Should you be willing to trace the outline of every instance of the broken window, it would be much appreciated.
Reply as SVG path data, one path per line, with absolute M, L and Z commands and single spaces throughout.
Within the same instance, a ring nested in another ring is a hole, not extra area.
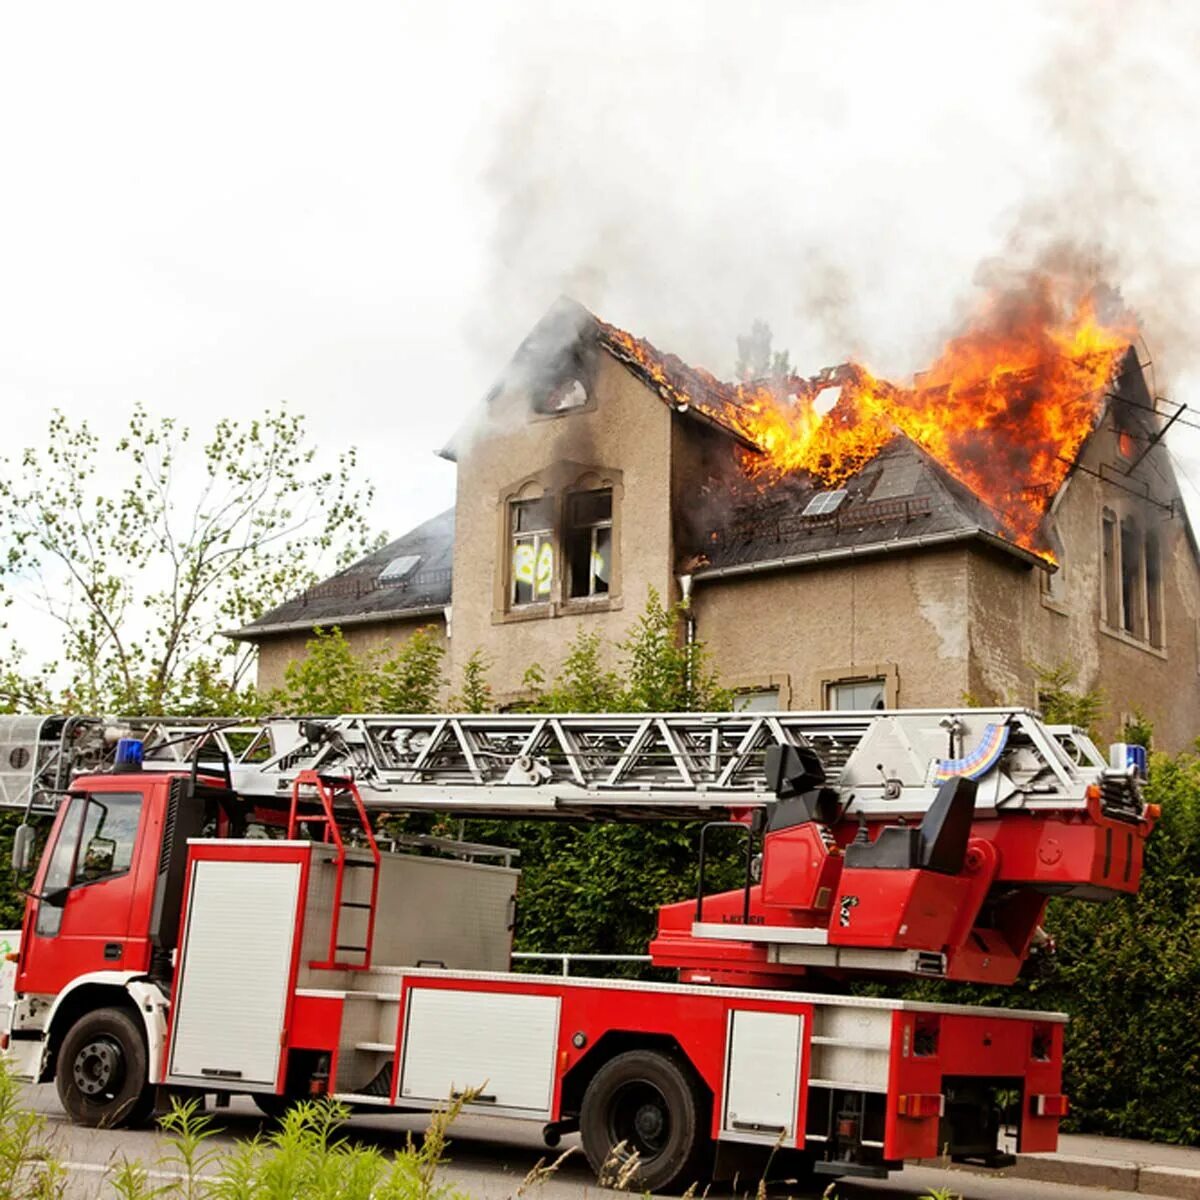
M 1142 552 L 1142 534 L 1137 525 L 1127 518 L 1121 521 L 1120 530 L 1122 628 L 1130 635 L 1139 639 L 1145 636 L 1143 617 L 1143 592 L 1144 566 Z
M 586 407 L 588 403 L 588 392 L 582 381 L 577 378 L 569 378 L 556 386 L 535 405 L 537 411 L 548 415 L 559 414 Z
M 1120 576 L 1115 513 L 1105 508 L 1102 519 L 1103 591 L 1104 621 L 1111 628 L 1119 628 L 1121 605 Z
M 612 492 L 610 488 L 570 494 L 568 501 L 565 541 L 565 551 L 569 575 L 569 598 L 584 598 L 609 594 L 612 570 Z
M 1101 608 L 1102 622 L 1107 628 L 1122 632 L 1129 637 L 1161 649 L 1165 643 L 1162 590 L 1163 586 L 1163 555 L 1159 534 L 1145 530 L 1141 521 L 1133 516 L 1118 517 L 1111 509 L 1103 509 L 1101 532 L 1102 584 Z
M 886 680 L 882 678 L 870 678 L 868 679 L 846 679 L 828 683 L 826 689 L 826 709 L 836 711 L 853 711 L 882 710 L 886 708 Z
M 1148 637 L 1151 645 L 1160 649 L 1164 644 L 1162 597 L 1162 571 L 1161 548 L 1158 536 L 1152 533 L 1147 536 L 1145 544 L 1146 591 Z
M 542 499 L 514 501 L 511 506 L 511 603 L 515 606 L 546 602 L 550 599 L 554 569 L 553 528 L 553 502 L 549 496 Z

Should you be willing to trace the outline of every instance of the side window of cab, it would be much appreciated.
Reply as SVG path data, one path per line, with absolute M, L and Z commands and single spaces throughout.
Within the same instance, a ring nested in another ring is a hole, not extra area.
M 60 930 L 64 908 L 72 890 L 127 873 L 131 866 L 143 804 L 142 794 L 104 793 L 91 795 L 75 794 L 68 799 L 69 807 L 60 827 L 42 886 L 35 931 L 40 936 L 54 936 Z

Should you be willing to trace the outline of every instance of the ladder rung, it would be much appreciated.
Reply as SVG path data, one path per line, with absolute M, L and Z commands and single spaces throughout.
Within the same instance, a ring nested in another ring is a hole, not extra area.
M 341 951 L 348 951 L 353 952 L 366 953 L 369 948 L 365 946 L 337 944 L 336 950 Z
M 345 869 L 360 868 L 374 870 L 377 865 L 372 861 L 360 861 L 347 859 L 344 863 Z
M 340 906 L 346 908 L 363 909 L 369 910 L 372 906 L 369 902 L 347 901 L 343 900 Z

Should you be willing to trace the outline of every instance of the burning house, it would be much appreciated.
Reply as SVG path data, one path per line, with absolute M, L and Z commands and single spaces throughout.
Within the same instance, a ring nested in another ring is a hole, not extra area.
M 937 706 L 962 702 L 1036 704 L 1038 667 L 1069 662 L 1082 686 L 1104 691 L 1110 729 L 1136 708 L 1152 718 L 1162 746 L 1190 743 L 1200 705 L 1200 561 L 1163 436 L 1171 417 L 1150 391 L 1127 329 L 1101 322 L 1087 300 L 1064 308 L 1048 290 L 998 305 L 908 387 L 896 387 L 851 364 L 816 375 L 728 384 L 600 320 L 571 300 L 560 300 L 531 331 L 474 417 L 443 452 L 457 465 L 456 506 L 235 634 L 260 646 L 260 683 L 274 685 L 316 627 L 339 627 L 359 646 L 399 640 L 421 625 L 435 624 L 447 638 L 452 672 L 477 648 L 485 652 L 500 703 L 520 703 L 524 670 L 534 661 L 553 668 L 582 628 L 618 643 L 639 615 L 651 586 L 667 599 L 687 598 L 691 631 L 709 645 L 723 680 L 746 706 L 786 709 Z

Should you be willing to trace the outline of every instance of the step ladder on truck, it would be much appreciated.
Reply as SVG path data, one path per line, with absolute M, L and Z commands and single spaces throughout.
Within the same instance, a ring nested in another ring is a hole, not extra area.
M 16 867 L 32 866 L 36 816 L 48 831 L 26 905 L 6 1054 L 21 1079 L 55 1082 L 66 1113 L 80 1124 L 117 1126 L 146 1119 L 165 1094 L 249 1095 L 269 1114 L 300 1098 L 330 1095 L 360 1110 L 422 1113 L 463 1095 L 470 1112 L 537 1122 L 549 1143 L 577 1130 L 592 1167 L 637 1154 L 633 1175 L 648 1190 L 682 1189 L 704 1174 L 753 1171 L 770 1157 L 790 1175 L 879 1176 L 935 1154 L 1002 1167 L 1001 1133 L 1013 1128 L 1021 1152 L 1053 1151 L 1068 1099 L 1061 1093 L 1064 1015 L 843 994 L 848 980 L 917 977 L 998 984 L 1014 981 L 1036 938 L 1050 896 L 1099 901 L 1138 890 L 1144 844 L 1158 813 L 1143 800 L 1137 767 L 1107 763 L 1086 736 L 1016 708 L 843 713 L 346 716 L 217 722 L 162 718 L 0 718 L 0 804 L 26 812 L 13 848 Z M 649 953 L 678 983 L 540 976 L 510 971 L 518 873 L 505 849 L 410 836 L 388 849 L 373 829 L 378 815 L 408 811 L 470 816 L 642 821 L 694 818 L 700 863 L 698 895 L 663 907 Z M 742 842 L 745 875 L 736 889 L 708 894 L 704 860 L 720 827 Z

